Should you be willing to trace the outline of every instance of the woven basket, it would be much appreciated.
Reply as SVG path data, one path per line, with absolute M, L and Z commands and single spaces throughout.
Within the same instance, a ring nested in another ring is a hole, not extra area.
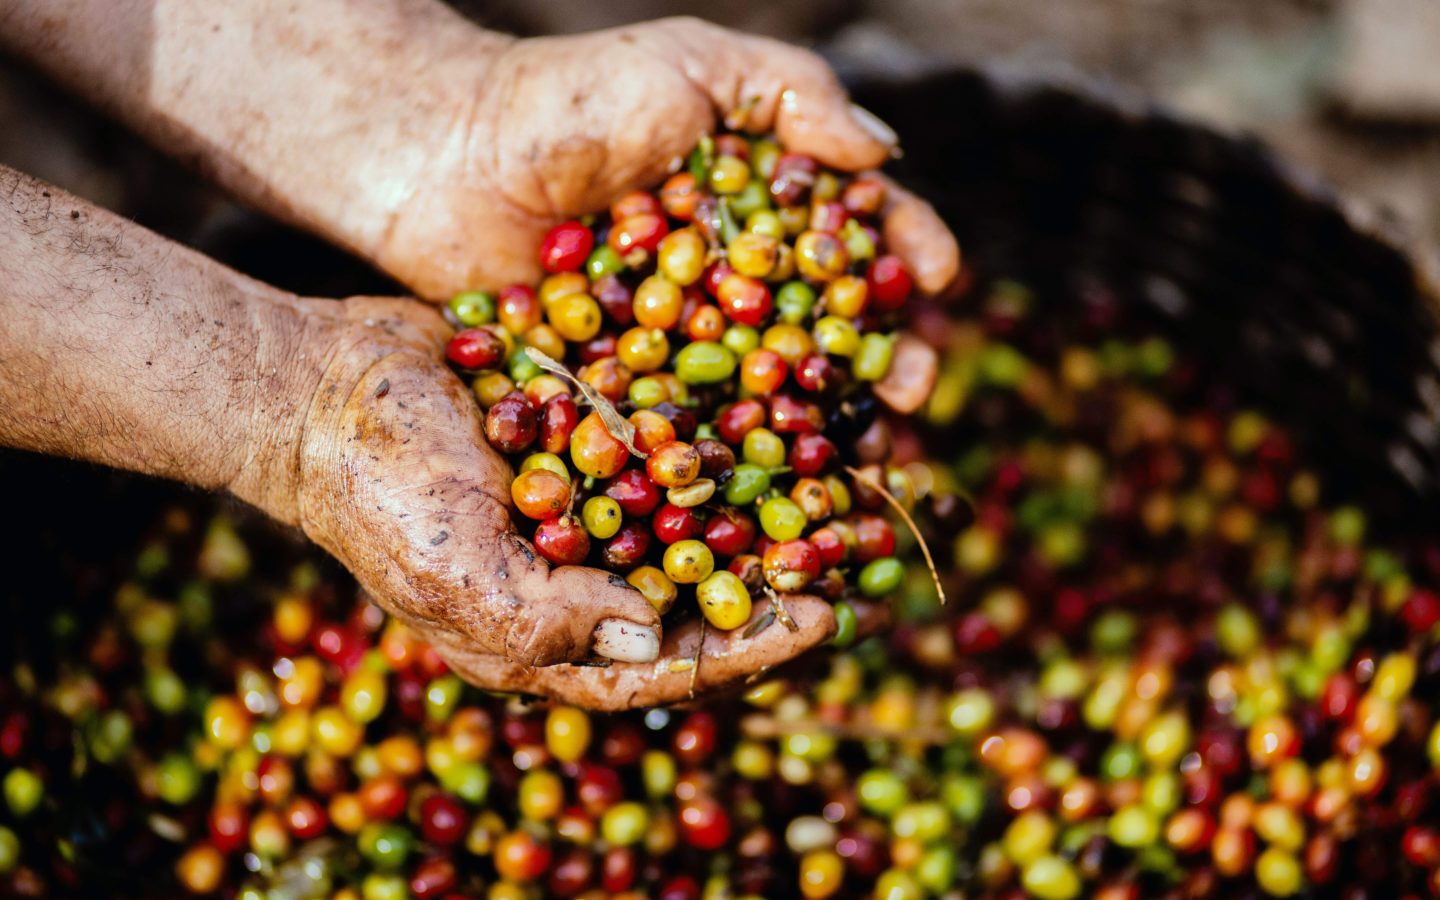
M 1434 519 L 1440 479 L 1439 281 L 1385 221 L 1337 198 L 1312 178 L 1287 167 L 1255 142 L 1231 137 L 1083 86 L 1001 80 L 971 72 L 952 72 L 906 81 L 872 81 L 858 85 L 857 98 L 897 128 L 906 152 L 894 171 L 918 193 L 932 201 L 954 228 L 977 277 L 1015 277 L 1035 289 L 1037 302 L 1062 330 L 1083 307 L 1087 292 L 1111 290 L 1130 316 L 1160 329 L 1213 364 L 1220 379 L 1294 429 L 1341 493 L 1369 504 L 1384 521 Z

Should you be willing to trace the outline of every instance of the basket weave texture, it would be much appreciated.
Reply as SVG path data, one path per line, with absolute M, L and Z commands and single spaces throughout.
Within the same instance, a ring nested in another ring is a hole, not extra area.
M 1217 376 L 1300 432 L 1336 487 L 1388 517 L 1437 519 L 1440 472 L 1440 295 L 1433 272 L 1382 217 L 1338 199 L 1314 178 L 1286 166 L 1254 141 L 1222 134 L 1089 87 L 999 80 L 976 72 L 949 72 L 904 82 L 874 81 L 858 85 L 856 97 L 898 129 L 906 153 L 894 166 L 898 176 L 937 207 L 958 234 L 969 264 L 980 277 L 1015 277 L 1034 288 L 1037 302 L 1063 329 L 1088 291 L 1110 290 L 1132 318 L 1161 329 L 1215 367 Z

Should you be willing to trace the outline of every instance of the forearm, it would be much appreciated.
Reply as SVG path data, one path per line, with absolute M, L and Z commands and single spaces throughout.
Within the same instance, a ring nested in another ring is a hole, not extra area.
M 286 405 L 297 402 L 296 380 L 320 363 L 306 358 L 305 337 L 318 320 L 307 304 L 253 281 L 146 230 L 15 171 L 0 168 L 0 444 L 86 460 L 214 488 L 234 488 L 243 498 L 279 509 L 295 462 L 270 457 L 269 448 L 299 445 L 290 423 L 302 420 Z
M 507 42 L 468 23 L 437 0 L 173 0 L 0 0 L 0 44 L 103 106 L 160 147 L 194 165 L 246 201 L 367 256 L 372 256 L 434 148 L 437 110 L 454 108 L 453 99 L 436 94 L 481 80 L 491 52 Z M 379 152 L 329 155 L 327 147 L 361 145 Z M 373 162 L 337 164 L 338 158 Z

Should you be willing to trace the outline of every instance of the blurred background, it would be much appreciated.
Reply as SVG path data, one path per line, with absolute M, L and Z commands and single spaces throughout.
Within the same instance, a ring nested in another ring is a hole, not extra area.
M 725 5 L 688 0 L 544 0 L 457 0 L 462 12 L 491 27 L 525 35 L 587 30 L 670 14 L 697 14 L 728 25 L 815 46 L 843 71 L 904 73 L 955 65 L 1091 82 L 1138 103 L 1155 103 L 1231 132 L 1254 135 L 1341 190 L 1344 197 L 1387 209 L 1422 247 L 1440 247 L 1440 17 L 1436 0 L 1094 0 L 1068 4 L 1042 0 L 735 0 Z M 345 290 L 377 285 L 322 248 L 259 223 L 115 126 L 12 63 L 0 61 L 0 162 L 25 170 L 202 248 L 248 271 L 298 290 Z

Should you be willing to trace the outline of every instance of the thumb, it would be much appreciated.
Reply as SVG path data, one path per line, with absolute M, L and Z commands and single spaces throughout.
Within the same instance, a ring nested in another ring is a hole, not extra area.
M 528 666 L 549 666 L 585 658 L 592 653 L 621 662 L 646 663 L 654 661 L 660 652 L 661 627 L 658 613 L 648 600 L 621 576 L 582 566 L 549 567 L 536 553 L 529 541 L 511 531 L 498 536 L 500 563 L 494 575 L 500 581 L 510 581 L 510 611 L 497 651 L 510 659 Z M 495 627 L 495 622 L 476 623 L 487 632 Z
M 694 619 L 666 633 L 660 661 L 651 665 L 571 666 L 530 668 L 504 657 L 482 653 L 438 635 L 440 653 L 458 674 L 485 690 L 530 694 L 595 710 L 618 711 L 679 703 L 741 683 L 786 662 L 824 642 L 836 632 L 836 620 L 830 604 L 816 596 L 788 596 L 784 602 L 797 630 L 791 631 L 777 622 L 757 631 L 751 629 L 769 613 L 767 605 L 757 604 L 747 625 L 730 632 L 702 629 Z M 862 627 L 876 627 L 884 622 L 871 617 L 861 619 Z

